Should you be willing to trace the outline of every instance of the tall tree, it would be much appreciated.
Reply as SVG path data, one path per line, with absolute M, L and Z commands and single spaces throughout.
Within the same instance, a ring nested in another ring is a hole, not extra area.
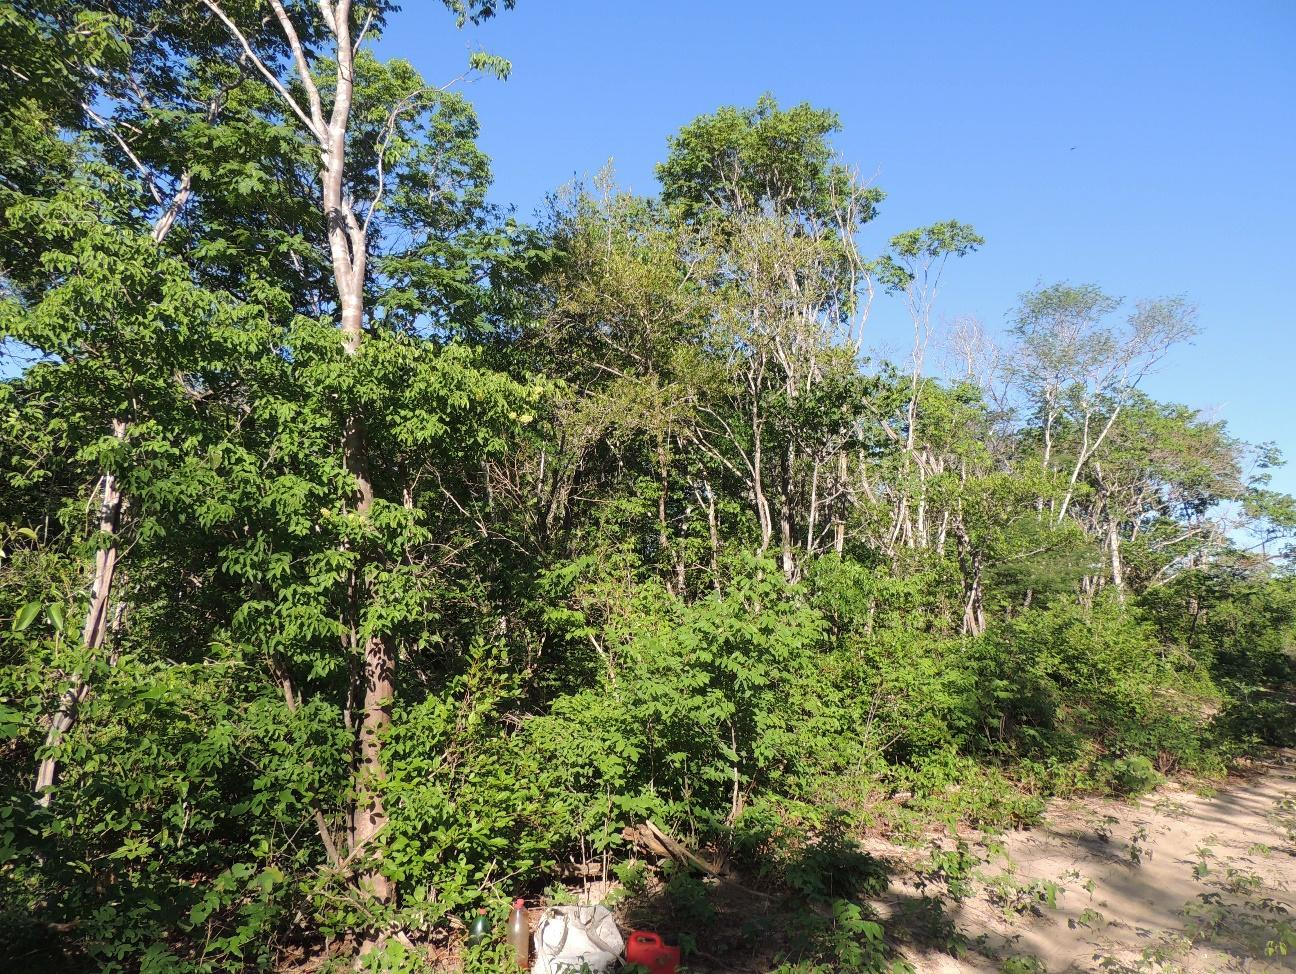
M 366 62 L 360 54 L 367 32 L 381 30 L 389 5 L 355 7 L 350 0 L 327 0 L 316 8 L 290 9 L 280 0 L 268 2 L 280 35 L 270 50 L 258 49 L 258 15 L 243 6 L 203 0 L 203 5 L 223 24 L 246 58 L 278 97 L 284 117 L 300 127 L 319 150 L 319 216 L 326 228 L 335 313 L 345 355 L 355 360 L 361 353 L 368 313 L 366 301 L 374 239 L 381 233 L 380 214 L 386 201 L 393 157 L 412 171 L 422 161 L 408 145 L 436 101 L 433 93 L 411 72 L 389 74 L 378 112 L 385 113 L 376 145 L 368 154 L 352 154 L 358 77 Z M 351 605 L 345 627 L 362 659 L 359 693 L 357 796 L 349 837 L 352 853 L 369 846 L 389 822 L 380 791 L 385 772 L 380 749 L 392 721 L 399 650 L 392 637 L 366 610 L 377 601 L 370 556 L 360 555 L 348 583 Z M 356 490 L 349 506 L 362 522 L 372 520 L 377 495 L 370 465 L 370 434 L 359 402 L 353 402 L 344 414 L 342 458 Z M 395 882 L 378 867 L 365 874 L 361 883 L 378 903 L 394 902 Z M 461 22 L 491 17 L 497 9 L 493 0 L 448 1 Z M 479 54 L 474 63 L 501 76 L 507 73 L 506 62 Z
M 1040 463 L 1044 470 L 1054 470 L 1058 463 L 1055 435 L 1060 418 L 1072 422 L 1077 436 L 1062 472 L 1067 486 L 1052 512 L 1059 523 L 1066 517 L 1076 483 L 1105 440 L 1124 407 L 1144 377 L 1174 345 L 1194 336 L 1196 310 L 1179 298 L 1140 301 L 1121 326 L 1107 320 L 1121 308 L 1122 300 L 1106 295 L 1097 286 L 1059 283 L 1022 295 L 1012 332 L 1018 343 L 1011 368 L 1030 401 L 1039 422 L 1043 445 Z

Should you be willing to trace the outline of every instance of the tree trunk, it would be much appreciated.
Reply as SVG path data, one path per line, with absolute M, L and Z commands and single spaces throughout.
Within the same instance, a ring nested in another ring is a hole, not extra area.
M 222 21 L 292 115 L 299 119 L 318 143 L 323 217 L 325 222 L 344 353 L 354 360 L 360 353 L 364 332 L 364 299 L 367 257 L 367 226 L 358 221 L 346 187 L 347 145 L 355 82 L 354 56 L 359 45 L 352 37 L 353 0 L 338 0 L 320 5 L 326 30 L 331 34 L 335 71 L 331 107 L 327 113 L 310 64 L 314 51 L 302 41 L 283 0 L 267 0 L 289 49 L 295 73 L 291 92 L 274 67 L 261 60 L 247 38 L 216 0 L 201 1 Z M 353 725 L 356 735 L 355 799 L 349 812 L 351 845 L 346 858 L 355 857 L 363 847 L 372 860 L 381 856 L 374 840 L 389 822 L 381 797 L 383 738 L 391 723 L 398 655 L 390 638 L 378 633 L 365 634 L 364 607 L 376 596 L 365 581 L 366 559 L 373 558 L 362 553 L 349 584 L 347 654 L 356 671 L 348 691 L 347 721 L 352 719 L 352 707 L 358 705 L 361 719 Z M 369 445 L 363 417 L 354 406 L 343 417 L 343 466 L 355 482 L 354 513 L 368 519 L 376 495 L 369 464 Z M 358 880 L 361 890 L 380 905 L 395 902 L 395 884 L 374 865 Z M 386 934 L 378 933 L 360 945 L 361 958 L 380 944 Z M 298 92 L 306 97 L 306 107 L 301 106 Z M 321 55 L 316 67 L 326 64 Z
M 1120 601 L 1124 603 L 1126 594 L 1121 551 L 1121 540 L 1118 521 L 1109 507 L 1107 519 L 1107 541 L 1109 549 L 1112 581 L 1113 586 Z
M 108 628 L 110 599 L 112 594 L 119 554 L 116 538 L 119 527 L 123 499 L 114 475 L 106 471 L 101 478 L 101 496 L 99 526 L 102 547 L 97 550 L 89 595 L 89 605 L 83 626 L 82 644 L 90 658 L 104 645 Z M 57 757 L 52 753 L 75 724 L 79 709 L 91 690 L 81 673 L 73 674 L 71 685 L 62 696 L 58 707 L 51 719 L 37 773 L 34 789 L 42 806 L 48 806 L 58 777 Z M 113 434 L 120 439 L 125 435 L 125 423 L 117 419 L 113 424 Z
M 694 491 L 700 503 L 706 508 L 707 516 L 710 554 L 709 559 L 709 566 L 712 576 L 712 582 L 718 592 L 720 590 L 719 571 L 720 535 L 714 492 L 710 480 L 703 480 L 702 489 L 695 487 Z
M 817 457 L 813 462 L 805 539 L 805 551 L 808 556 L 814 553 L 817 546 L 816 540 L 818 497 L 818 485 L 820 469 L 820 461 Z
M 752 484 L 753 500 L 756 507 L 761 531 L 761 544 L 760 552 L 763 557 L 772 543 L 773 525 L 769 502 L 764 490 L 763 481 L 763 454 L 760 428 L 754 424 L 754 442 L 752 462 Z
M 969 589 L 964 609 L 963 624 L 963 630 L 966 635 L 980 636 L 985 631 L 985 624 L 980 567 L 978 563 Z
M 974 548 L 969 535 L 961 519 L 955 519 L 954 528 L 958 545 L 958 559 L 964 583 L 964 607 L 962 623 L 963 634 L 976 636 L 984 632 L 985 626 L 982 587 L 983 561 L 981 553 Z
M 838 457 L 838 483 L 837 488 L 839 495 L 835 503 L 836 507 L 834 526 L 834 550 L 839 558 L 844 554 L 845 532 L 845 514 L 847 502 L 846 486 L 848 471 L 848 463 L 846 454 L 844 450 Z
M 1121 551 L 1120 518 L 1113 501 L 1113 492 L 1110 485 L 1104 476 L 1102 464 L 1097 462 L 1093 465 L 1100 492 L 1101 513 L 1106 523 L 1105 540 L 1110 562 L 1111 580 L 1119 601 L 1125 602 L 1125 586 Z
M 794 530 L 791 506 L 790 459 L 786 451 L 780 453 L 778 488 L 780 511 L 781 566 L 785 577 L 789 582 L 796 581 L 796 562 L 794 552 Z
M 349 1 L 335 4 L 333 28 L 336 36 L 337 84 L 325 141 L 321 179 L 325 214 L 345 353 L 354 358 L 359 353 L 363 339 L 364 285 L 366 277 L 367 239 L 345 195 L 347 137 L 354 82 L 354 72 Z M 390 726 L 398 657 L 389 638 L 377 633 L 364 637 L 362 677 L 361 718 L 358 730 L 359 762 L 351 853 L 370 843 L 386 826 L 388 819 L 380 794 L 385 775 L 382 760 L 383 739 Z M 367 436 L 362 415 L 352 412 L 345 420 L 343 451 L 344 466 L 356 482 L 356 514 L 368 518 L 374 499 L 374 489 L 369 468 Z M 395 883 L 374 867 L 361 877 L 360 887 L 381 904 L 395 901 Z M 362 604 L 372 597 L 359 576 L 354 583 Z M 363 565 L 356 574 L 363 576 Z
M 672 566 L 674 578 L 667 580 L 667 589 L 674 594 L 683 594 L 686 589 L 686 568 L 682 553 L 674 554 L 670 540 L 668 517 L 668 509 L 670 482 L 670 465 L 664 445 L 659 442 L 657 452 L 659 475 L 658 510 L 658 529 L 659 555 L 664 570 L 668 563 Z
M 90 590 L 90 601 L 83 626 L 82 643 L 87 650 L 96 651 L 104 644 L 108 627 L 108 608 L 114 587 L 118 557 L 117 537 L 124 500 L 113 474 L 105 471 L 101 475 L 100 535 L 108 535 L 107 544 L 97 552 Z M 41 759 L 34 788 L 41 805 L 48 806 L 58 776 L 57 759 L 47 752 L 57 747 L 75 724 L 80 707 L 91 690 L 82 674 L 74 674 L 72 684 L 62 697 L 51 719 L 45 742 L 45 756 Z M 192 194 L 192 172 L 185 171 L 169 204 L 155 222 L 151 235 L 153 242 L 159 245 L 165 240 Z M 126 424 L 123 420 L 113 420 L 112 435 L 120 441 L 125 438 Z M 215 122 L 220 106 L 218 98 L 209 104 L 208 123 Z

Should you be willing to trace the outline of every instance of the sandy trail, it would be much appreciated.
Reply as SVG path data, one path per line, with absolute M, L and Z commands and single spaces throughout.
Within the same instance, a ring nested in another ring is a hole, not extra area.
M 932 921 L 931 905 L 914 882 L 896 884 L 879 908 L 902 927 L 923 928 L 903 950 L 919 974 L 1000 971 L 1017 974 L 1105 971 L 1114 974 L 1235 971 L 1260 972 L 1296 970 L 1296 750 L 1276 751 L 1218 789 L 1199 793 L 1171 783 L 1135 803 L 1071 799 L 1050 803 L 1043 825 L 992 840 L 973 835 L 973 850 L 985 860 L 975 872 L 974 892 L 959 903 L 946 896 L 942 912 L 969 946 L 960 957 L 948 954 L 950 924 Z M 1286 943 L 1286 955 L 1275 948 Z

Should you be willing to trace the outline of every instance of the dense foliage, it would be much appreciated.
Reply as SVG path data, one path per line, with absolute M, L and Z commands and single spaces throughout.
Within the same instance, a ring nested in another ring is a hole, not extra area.
M 167 972 L 266 970 L 322 953 L 382 969 L 418 969 L 471 910 L 544 888 L 566 865 L 611 867 L 633 888 L 625 829 L 649 819 L 820 905 L 792 962 L 804 969 L 874 969 L 888 962 L 881 931 L 851 898 L 877 879 L 849 842 L 860 830 L 914 831 L 941 819 L 999 827 L 1035 814 L 1041 796 L 1077 788 L 1137 792 L 1176 769 L 1210 774 L 1258 744 L 1289 742 L 1296 584 L 1285 559 L 1296 503 L 1266 487 L 1277 451 L 1240 442 L 1218 421 L 1141 393 L 1140 378 L 1196 326 L 1181 298 L 1123 302 L 1093 286 L 1059 283 L 1024 294 L 1002 346 L 965 318 L 939 328 L 934 308 L 943 267 L 985 244 L 972 228 L 951 220 L 875 242 L 867 228 L 884 199 L 832 151 L 833 113 L 764 99 L 696 119 L 669 140 L 656 197 L 619 192 L 610 177 L 561 191 L 535 226 L 521 226 L 486 202 L 490 173 L 466 99 L 371 51 L 393 11 L 387 4 L 1 0 L 0 131 L 0 659 L 0 953 L 8 968 Z M 868 360 L 863 330 L 875 297 L 907 310 L 914 324 L 913 356 L 901 365 Z M 680 873 L 666 886 L 683 915 L 708 916 L 697 882 Z M 461 25 L 512 3 L 446 0 Z M 471 68 L 506 76 L 508 63 L 479 51 Z M 934 380 L 925 358 L 941 349 L 951 364 Z

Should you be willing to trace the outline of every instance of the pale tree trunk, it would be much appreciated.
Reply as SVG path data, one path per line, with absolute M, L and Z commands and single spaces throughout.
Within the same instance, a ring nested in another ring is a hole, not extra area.
M 760 427 L 753 422 L 754 435 L 751 483 L 754 503 L 756 507 L 761 531 L 761 544 L 760 552 L 763 557 L 771 545 L 773 536 L 773 522 L 768 499 L 765 493 L 763 482 L 763 447 Z
M 912 285 L 905 290 L 914 329 L 910 394 L 906 409 L 906 429 L 903 444 L 902 468 L 897 487 L 899 501 L 896 514 L 897 526 L 893 536 L 893 545 L 903 538 L 906 547 L 914 548 L 919 546 L 911 506 L 911 486 L 908 475 L 918 461 L 916 454 L 920 391 L 929 331 L 930 302 L 926 298 L 925 293 Z M 922 529 L 923 501 L 921 495 L 918 501 L 918 528 Z M 925 491 L 921 467 L 919 463 L 920 491 Z
M 1084 575 L 1081 580 L 1081 584 L 1077 597 L 1077 604 L 1087 610 L 1092 608 L 1095 596 L 1102 576 L 1090 575 Z
M 687 580 L 683 552 L 674 552 L 670 540 L 668 510 L 670 483 L 670 464 L 664 443 L 658 442 L 657 455 L 659 474 L 658 509 L 658 535 L 660 555 L 664 562 L 670 562 L 673 570 L 673 580 L 667 580 L 667 589 L 674 594 L 684 594 Z
M 816 532 L 818 524 L 817 518 L 818 506 L 818 492 L 820 468 L 820 460 L 817 456 L 813 463 L 810 485 L 810 493 L 807 516 L 807 524 L 805 538 L 805 552 L 807 556 L 811 556 L 817 548 Z
M 1044 445 L 1043 455 L 1041 461 L 1041 470 L 1047 475 L 1051 470 L 1053 444 L 1052 431 L 1056 416 L 1050 400 L 1045 409 L 1046 414 L 1043 433 Z M 1045 501 L 1044 495 L 1040 495 L 1037 500 L 1037 510 L 1042 514 Z
M 707 515 L 709 542 L 709 565 L 712 576 L 712 582 L 716 589 L 720 590 L 719 569 L 720 535 L 718 517 L 713 489 L 709 479 L 703 481 L 702 488 L 694 487 L 694 493 L 700 504 L 705 507 Z
M 847 502 L 846 488 L 848 469 L 848 461 L 844 449 L 838 456 L 838 488 L 840 495 L 836 501 L 837 509 L 833 526 L 834 532 L 834 550 L 839 558 L 844 554 L 845 534 L 845 510 Z
M 898 488 L 898 492 L 893 506 L 892 523 L 887 535 L 885 547 L 894 568 L 897 563 L 898 551 L 904 535 L 904 521 L 906 514 L 906 504 L 902 488 Z
M 735 756 L 732 771 L 731 806 L 729 814 L 726 819 L 726 823 L 732 825 L 740 815 L 742 810 L 741 777 L 738 757 L 736 732 L 733 723 L 729 722 L 729 734 L 731 749 Z
M 367 251 L 367 227 L 358 221 L 346 189 L 346 152 L 355 79 L 351 0 L 320 0 L 319 7 L 333 44 L 336 66 L 332 105 L 327 117 L 305 48 L 282 0 L 269 0 L 269 5 L 292 54 L 296 84 L 307 99 L 304 107 L 272 68 L 257 55 L 247 37 L 216 0 L 202 0 L 244 49 L 244 55 L 318 142 L 321 161 L 322 214 L 325 219 L 344 351 L 351 358 L 359 354 L 362 345 Z M 377 859 L 380 851 L 371 845 L 389 821 L 380 794 L 385 773 L 382 762 L 383 739 L 390 726 L 395 687 L 397 653 L 386 637 L 374 633 L 363 638 L 358 676 L 363 684 L 355 696 L 361 712 L 357 730 L 356 798 L 351 817 L 351 857 L 363 848 Z M 362 518 L 369 517 L 375 495 L 368 462 L 368 439 L 362 417 L 354 412 L 344 418 L 343 463 L 356 485 L 354 512 Z M 360 877 L 360 888 L 379 904 L 393 903 L 396 885 L 375 866 Z M 361 567 L 351 581 L 352 614 L 357 617 L 371 594 L 364 586 Z M 363 632 L 360 618 L 351 619 L 352 632 Z M 361 953 L 369 952 L 376 941 L 363 943 Z M 370 214 L 378 204 L 376 197 L 370 204 Z
M 346 354 L 355 358 L 362 345 L 367 248 L 366 235 L 355 216 L 345 192 L 347 138 L 354 84 L 353 50 L 350 31 L 351 7 L 349 0 L 334 3 L 329 24 L 336 38 L 337 71 L 332 112 L 321 141 L 324 149 L 321 176 L 324 215 L 327 221 L 331 260 L 339 306 L 339 325 Z M 389 639 L 377 633 L 364 637 L 356 808 L 353 823 L 352 852 L 370 844 L 389 821 L 380 793 L 385 774 L 382 759 L 383 740 L 390 727 L 395 690 L 397 654 Z M 375 497 L 368 461 L 368 440 L 362 416 L 353 412 L 344 419 L 343 463 L 356 482 L 355 513 L 367 519 Z M 393 903 L 396 891 L 394 882 L 375 867 L 361 876 L 361 887 L 379 903 Z M 359 588 L 364 582 L 355 580 L 362 600 L 371 594 Z M 323 122 L 322 109 L 317 121 Z M 294 36 L 289 41 L 297 48 Z
M 918 548 L 925 549 L 928 545 L 927 504 L 926 477 L 920 464 L 919 469 L 919 486 L 915 532 L 915 543 Z
M 1083 424 L 1083 438 L 1082 445 L 1069 478 L 1067 488 L 1056 516 L 1056 522 L 1059 526 L 1065 517 L 1071 503 L 1079 477 L 1085 465 L 1098 451 L 1113 427 L 1121 411 L 1121 406 L 1119 403 L 1114 409 L 1098 435 L 1090 445 L 1090 435 L 1091 413 L 1086 413 Z
M 785 578 L 790 582 L 795 580 L 797 572 L 794 550 L 794 529 L 791 502 L 791 460 L 786 452 L 780 453 L 778 490 L 780 511 L 779 515 L 781 552 L 781 565 Z
M 1188 644 L 1189 648 L 1195 647 L 1195 635 L 1203 612 L 1203 608 L 1200 600 L 1196 594 L 1192 594 L 1188 596 L 1186 609 L 1191 617 L 1190 630 L 1188 636 Z
M 90 599 L 82 629 L 82 646 L 93 654 L 104 645 L 109 627 L 109 607 L 114 589 L 119 558 L 118 539 L 121 515 L 125 502 L 115 476 L 105 470 L 100 476 L 101 497 L 99 531 L 102 546 L 97 552 L 90 587 Z M 50 752 L 58 746 L 75 725 L 79 711 L 91 689 L 83 674 L 77 672 L 63 695 L 47 729 L 43 755 L 39 763 L 34 789 L 42 806 L 48 806 L 58 778 L 57 758 Z M 166 239 L 192 195 L 192 172 L 184 171 L 169 202 L 154 223 L 151 235 L 153 242 L 159 245 Z M 126 437 L 126 423 L 119 419 L 112 422 L 112 435 L 120 441 Z M 221 107 L 221 98 L 214 98 L 208 105 L 207 122 L 214 122 Z M 88 115 L 107 129 L 108 125 L 90 106 L 82 104 Z M 155 189 L 155 199 L 161 200 Z
M 985 625 L 980 564 L 978 559 L 968 591 L 964 609 L 963 624 L 963 630 L 965 634 L 975 636 L 981 635 L 985 630 Z
M 1115 506 L 1112 502 L 1112 491 L 1108 483 L 1103 480 L 1103 464 L 1094 464 L 1094 472 L 1098 478 L 1098 485 L 1102 493 L 1103 518 L 1107 525 L 1107 552 L 1112 568 L 1112 588 L 1116 588 L 1116 596 L 1121 602 L 1125 602 L 1125 563 L 1121 557 L 1121 521 Z
M 962 624 L 963 634 L 975 636 L 983 634 L 985 627 L 982 586 L 983 562 L 981 553 L 974 548 L 966 528 L 961 519 L 956 519 L 954 525 L 955 533 L 958 543 L 958 559 L 964 583 L 964 607 Z
M 100 502 L 99 535 L 108 541 L 97 550 L 89 595 L 89 604 L 82 631 L 82 644 L 89 660 L 104 646 L 109 624 L 109 608 L 119 555 L 116 538 L 119 528 L 123 499 L 115 477 L 106 471 L 100 478 Z M 80 707 L 90 692 L 90 685 L 81 673 L 75 673 L 50 721 L 34 787 L 42 806 L 48 806 L 58 777 L 57 756 L 53 753 L 75 724 Z M 125 435 L 125 423 L 114 420 L 113 434 L 120 439 Z
M 660 556 L 664 559 L 668 558 L 669 544 L 668 521 L 667 513 L 669 484 L 668 473 L 663 459 L 659 450 L 659 484 L 657 510 L 658 520 L 658 540 Z
M 1121 541 L 1117 520 L 1109 518 L 1108 529 L 1108 543 L 1110 551 L 1110 560 L 1113 586 L 1120 601 L 1124 603 L 1126 594 L 1123 567 L 1123 562 L 1120 549 Z

